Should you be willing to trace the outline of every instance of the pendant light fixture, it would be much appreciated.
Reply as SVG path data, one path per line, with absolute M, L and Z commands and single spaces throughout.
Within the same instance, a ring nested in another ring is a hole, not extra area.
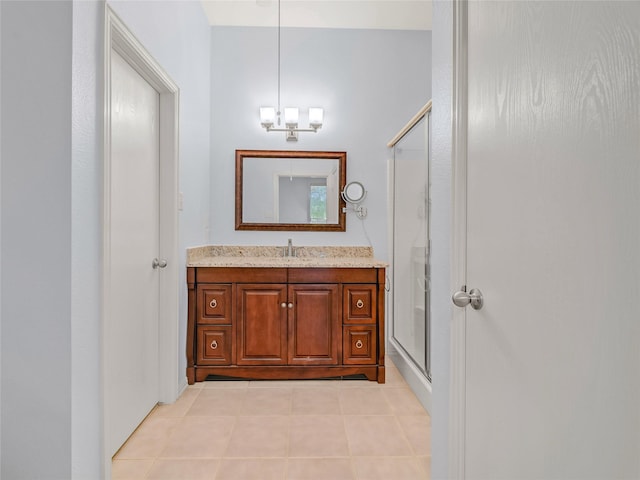
M 281 0 L 278 1 L 277 53 L 277 108 L 272 106 L 260 107 L 260 118 L 261 126 L 265 128 L 267 132 L 285 132 L 287 141 L 298 141 L 298 132 L 316 132 L 322 127 L 323 121 L 323 109 L 319 107 L 309 107 L 308 112 L 309 128 L 298 128 L 299 118 L 299 111 L 298 107 L 285 107 L 282 113 L 280 101 L 281 58 Z M 284 115 L 284 128 L 282 125 L 282 118 Z

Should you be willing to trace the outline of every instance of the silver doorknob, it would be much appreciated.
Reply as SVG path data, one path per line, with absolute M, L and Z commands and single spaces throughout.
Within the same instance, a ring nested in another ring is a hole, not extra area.
M 167 261 L 163 259 L 164 260 L 159 260 L 158 258 L 154 258 L 152 264 L 152 265 L 154 269 L 161 268 L 165 268 L 167 265 Z
M 479 289 L 471 289 L 468 293 L 464 291 L 458 291 L 453 294 L 452 300 L 455 305 L 459 307 L 465 307 L 470 304 L 473 309 L 478 310 L 483 307 L 483 295 Z

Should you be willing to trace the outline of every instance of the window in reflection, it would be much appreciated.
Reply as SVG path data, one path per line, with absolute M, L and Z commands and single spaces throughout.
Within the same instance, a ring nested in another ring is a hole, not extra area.
M 327 177 L 291 176 L 279 176 L 278 187 L 275 195 L 278 199 L 278 208 L 276 212 L 275 221 L 281 223 L 309 223 L 320 224 L 327 223 Z
M 318 224 L 327 223 L 327 185 L 318 184 L 320 185 L 311 185 L 309 194 L 310 204 L 310 219 L 311 223 Z

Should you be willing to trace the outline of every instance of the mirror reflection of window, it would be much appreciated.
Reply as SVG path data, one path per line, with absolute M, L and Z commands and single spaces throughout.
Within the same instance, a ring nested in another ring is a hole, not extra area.
M 279 177 L 278 186 L 278 216 L 277 221 L 283 223 L 326 223 L 326 201 L 327 181 L 327 177 L 295 176 L 284 175 Z
M 309 192 L 309 202 L 310 222 L 316 224 L 322 224 L 327 222 L 327 188 L 326 184 L 311 185 Z

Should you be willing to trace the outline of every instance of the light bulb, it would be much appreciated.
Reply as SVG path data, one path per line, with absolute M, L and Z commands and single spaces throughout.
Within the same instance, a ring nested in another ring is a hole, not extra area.
M 260 107 L 260 115 L 261 125 L 266 128 L 270 128 L 273 124 L 276 116 L 275 109 L 274 107 Z
M 322 127 L 323 121 L 323 109 L 319 107 L 309 107 L 309 123 L 312 128 L 317 129 Z
M 296 128 L 298 124 L 298 107 L 284 107 L 284 113 L 285 123 L 288 128 Z

